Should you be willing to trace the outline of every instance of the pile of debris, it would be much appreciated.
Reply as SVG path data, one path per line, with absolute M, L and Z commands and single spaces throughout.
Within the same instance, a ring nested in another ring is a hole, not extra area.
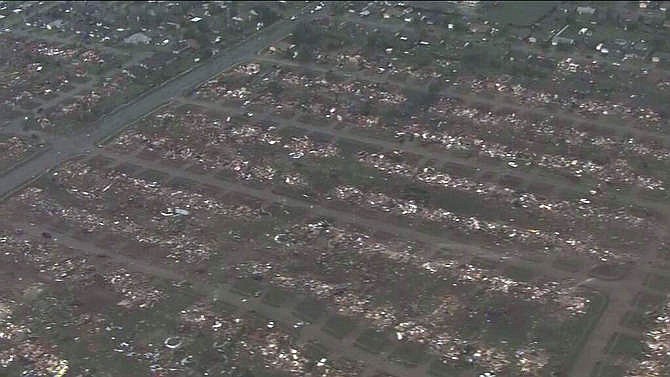
M 591 254 L 608 259 L 616 256 L 613 252 L 600 248 L 591 240 L 580 240 L 573 238 L 564 239 L 555 233 L 547 233 L 537 229 L 523 229 L 502 223 L 487 221 L 472 217 L 466 218 L 441 208 L 427 208 L 417 204 L 412 200 L 399 199 L 377 192 L 366 192 L 352 186 L 338 186 L 333 191 L 332 195 L 337 199 L 356 205 L 398 215 L 439 223 L 450 228 L 456 229 L 467 234 L 474 232 L 481 232 L 490 236 L 497 241 L 511 240 L 532 245 L 554 246 L 559 249 L 572 250 L 579 253 Z

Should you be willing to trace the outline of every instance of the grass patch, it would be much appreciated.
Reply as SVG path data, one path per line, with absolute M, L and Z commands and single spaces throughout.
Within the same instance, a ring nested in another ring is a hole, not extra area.
M 653 322 L 648 314 L 644 312 L 638 311 L 630 311 L 626 313 L 622 322 L 623 325 L 634 330 L 642 331 L 648 328 Z
M 238 307 L 226 301 L 221 300 L 217 298 L 213 299 L 213 307 L 216 312 L 221 313 L 227 314 L 231 314 L 237 311 Z
M 460 375 L 463 369 L 443 363 L 440 359 L 435 359 L 430 363 L 428 371 L 429 375 L 437 377 L 455 377 Z
M 314 322 L 321 318 L 326 312 L 323 305 L 317 301 L 309 298 L 301 302 L 295 307 L 294 312 L 295 315 L 304 320 Z
M 300 161 L 293 164 L 295 170 L 307 177 L 310 184 L 316 192 L 326 192 L 341 184 L 346 184 L 364 188 L 370 185 L 370 182 L 374 180 L 381 180 L 380 171 L 363 166 L 356 161 L 350 158 L 333 157 L 321 159 L 318 163 L 307 161 Z
M 341 139 L 336 142 L 338 147 L 341 151 L 343 156 L 355 156 L 358 152 L 362 151 L 366 151 L 370 153 L 377 153 L 381 151 L 380 147 L 374 145 L 356 141 L 348 139 L 347 140 Z
M 478 171 L 474 168 L 469 166 L 451 162 L 447 162 L 442 165 L 441 170 L 448 174 L 464 177 L 471 178 L 475 176 Z M 429 166 L 431 165 L 426 164 Z
M 624 377 L 626 373 L 626 368 L 616 365 L 606 364 L 599 362 L 594 368 L 591 373 L 589 377 Z
M 534 193 L 538 193 L 542 195 L 548 196 L 554 192 L 554 186 L 549 184 L 538 182 L 529 182 L 526 189 L 530 192 Z
M 639 359 L 643 355 L 644 347 L 640 339 L 620 333 L 615 333 L 610 340 L 606 348 L 607 352 L 613 355 Z
M 508 295 L 492 294 L 480 298 L 470 304 L 477 313 L 462 321 L 462 328 L 468 330 L 471 336 L 480 337 L 491 345 L 503 341 L 510 347 L 516 347 L 526 343 L 535 326 L 541 319 L 542 306 L 536 303 L 519 300 L 510 300 Z
M 583 263 L 580 259 L 574 258 L 557 258 L 552 265 L 556 268 L 565 271 L 575 273 L 581 271 L 584 267 Z
M 260 366 L 252 366 L 247 371 L 242 372 L 241 376 L 245 377 L 249 376 L 250 377 L 286 377 L 290 376 L 289 374 Z
M 249 297 L 250 296 L 259 296 L 262 291 L 262 285 L 258 281 L 251 279 L 238 279 L 233 283 L 232 287 L 232 291 L 241 295 Z
M 512 265 L 504 268 L 504 274 L 511 278 L 515 280 L 522 281 L 532 281 L 536 274 L 530 269 L 525 267 Z
M 590 275 L 598 278 L 604 280 L 617 280 L 622 278 L 629 272 L 631 268 L 631 264 L 617 263 L 603 263 L 591 269 L 589 272 Z
M 386 333 L 377 330 L 371 329 L 365 329 L 356 340 L 355 345 L 360 348 L 370 353 L 377 354 L 383 351 L 387 346 L 389 342 L 389 339 Z
M 266 291 L 262 298 L 262 302 L 274 307 L 279 307 L 291 298 L 291 294 L 283 290 L 279 289 L 275 287 L 269 287 Z
M 306 132 L 302 129 L 296 127 L 290 126 L 286 127 L 283 127 L 278 129 L 277 133 L 281 136 L 287 138 L 292 138 L 294 137 L 299 138 L 305 136 Z
M 397 346 L 389 357 L 389 360 L 410 367 L 415 366 L 420 364 L 428 358 L 428 347 L 424 345 L 417 344 L 411 343 L 405 343 Z
M 311 341 L 304 346 L 304 354 L 308 359 L 313 360 L 318 360 L 326 356 L 328 353 L 328 349 L 317 341 Z
M 646 286 L 652 289 L 664 292 L 670 292 L 670 277 L 662 275 L 656 274 L 649 274 L 645 282 L 645 286 Z
M 569 319 L 562 322 L 548 321 L 544 321 L 538 325 L 538 337 L 544 341 L 545 347 L 551 356 L 547 369 L 552 370 L 558 375 L 567 375 L 583 346 L 586 340 L 607 306 L 608 302 L 608 297 L 597 291 L 587 291 L 583 294 L 590 300 L 586 314 L 579 317 Z
M 634 304 L 638 309 L 643 311 L 654 310 L 659 309 L 665 302 L 665 297 L 661 295 L 645 292 L 639 292 L 634 299 Z
M 490 259 L 478 256 L 471 259 L 470 264 L 476 267 L 489 270 L 495 270 L 499 264 L 497 261 Z
M 355 321 L 345 317 L 337 315 L 332 315 L 328 320 L 323 326 L 323 330 L 335 337 L 341 339 L 345 337 L 351 333 L 356 327 Z
M 143 168 L 141 166 L 129 163 L 123 163 L 114 169 L 124 174 L 131 175 Z
M 165 182 L 168 177 L 168 174 L 156 170 L 150 169 L 149 169 L 142 172 L 138 175 L 140 179 L 141 178 L 150 182 L 157 182 L 161 183 Z
M 97 170 L 112 165 L 115 160 L 111 158 L 102 156 L 103 155 L 96 155 L 85 162 L 90 166 L 91 166 Z
M 667 191 L 657 191 L 645 190 L 641 190 L 638 195 L 640 199 L 654 201 L 659 201 L 663 202 L 668 200 L 669 195 Z
M 175 177 L 168 182 L 168 185 L 175 188 L 188 190 L 192 189 L 198 185 L 198 183 L 190 179 L 181 177 Z

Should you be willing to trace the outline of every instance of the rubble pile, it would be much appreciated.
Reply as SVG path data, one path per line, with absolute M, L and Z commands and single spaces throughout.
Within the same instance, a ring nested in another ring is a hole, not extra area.
M 180 316 L 181 323 L 180 331 L 187 333 L 195 329 L 205 331 L 221 341 L 217 344 L 221 347 L 226 343 L 231 343 L 235 338 L 241 354 L 250 357 L 260 357 L 265 365 L 298 376 L 304 375 L 306 365 L 309 360 L 303 355 L 301 347 L 295 347 L 291 345 L 291 339 L 288 334 L 283 333 L 273 321 L 269 321 L 261 327 L 256 327 L 249 321 L 243 318 L 236 318 L 229 315 L 224 317 L 217 315 L 211 304 L 204 302 L 199 302 L 181 311 Z
M 200 225 L 204 225 L 206 220 L 214 216 L 232 217 L 242 220 L 254 220 L 260 218 L 260 213 L 258 209 L 253 209 L 248 206 L 240 204 L 227 204 L 214 197 L 203 194 L 194 190 L 182 190 L 152 182 L 139 178 L 131 177 L 124 173 L 114 170 L 110 170 L 101 174 L 82 161 L 70 161 L 61 166 L 54 178 L 54 182 L 67 187 L 66 190 L 75 197 L 94 202 L 102 202 L 104 193 L 108 192 L 117 196 L 131 199 L 138 198 L 154 198 L 158 203 L 159 214 L 164 217 L 189 216 L 190 219 L 197 219 Z M 169 198 L 169 203 L 164 202 Z
M 458 81 L 460 85 L 471 88 L 475 93 L 494 92 L 502 92 L 510 95 L 522 104 L 532 106 L 540 106 L 550 104 L 555 104 L 563 109 L 592 117 L 598 117 L 604 115 L 615 116 L 624 120 L 633 122 L 633 127 L 659 129 L 662 119 L 659 113 L 649 108 L 597 100 L 569 97 L 564 97 L 548 92 L 527 88 L 519 84 L 501 84 L 498 79 L 476 80 L 462 80 Z
M 628 377 L 660 377 L 666 375 L 670 367 L 668 360 L 668 354 L 670 351 L 670 303 L 666 303 L 664 307 L 659 311 L 653 320 L 653 324 L 649 330 L 645 333 L 644 341 L 645 349 L 643 360 L 640 361 L 638 365 L 629 370 L 627 374 Z
M 445 333 L 443 327 L 448 325 L 440 315 L 440 321 L 432 321 L 433 316 L 424 316 L 414 321 L 408 319 L 408 315 L 396 312 L 392 306 L 377 306 L 373 304 L 371 298 L 362 298 L 350 292 L 334 294 L 337 290 L 337 285 L 328 283 L 302 276 L 298 277 L 292 277 L 285 274 L 273 274 L 272 283 L 285 288 L 303 290 L 323 300 L 329 301 L 337 308 L 339 313 L 356 318 L 365 318 L 376 328 L 382 330 L 393 329 L 398 341 L 426 344 L 448 364 L 454 364 L 465 361 L 495 370 L 503 370 L 509 366 L 509 361 L 504 353 L 493 354 L 481 352 L 474 358 L 464 354 L 463 349 L 466 344 L 481 350 L 489 350 L 488 346 L 481 342 L 462 340 L 456 332 Z
M 378 307 L 374 305 L 371 296 L 361 297 L 351 292 L 339 292 L 341 289 L 338 284 L 330 283 L 312 278 L 308 276 L 294 277 L 287 274 L 283 274 L 275 273 L 272 277 L 272 283 L 280 287 L 291 289 L 297 289 L 308 293 L 322 300 L 330 301 L 332 305 L 336 307 L 339 313 L 356 318 L 364 318 L 369 321 L 376 327 L 382 329 L 389 327 L 396 321 L 397 316 L 394 312 L 393 308 L 389 306 Z
M 210 119 L 201 114 L 196 116 L 189 115 L 179 120 L 184 127 L 188 127 L 190 133 L 181 137 L 161 132 L 162 126 L 158 125 L 151 125 L 157 131 L 131 131 L 120 136 L 114 146 L 124 151 L 132 151 L 144 146 L 147 150 L 160 153 L 162 158 L 167 159 L 193 163 L 207 170 L 223 169 L 235 172 L 241 176 L 251 176 L 249 162 L 241 156 L 234 152 L 234 148 L 242 147 L 251 144 L 280 145 L 281 139 L 274 130 L 266 130 L 250 125 L 224 127 L 222 121 Z
M 288 186 L 303 187 L 307 187 L 309 184 L 308 180 L 302 175 L 298 173 L 287 173 L 282 175 L 281 180 L 284 184 Z
M 250 103 L 249 101 L 252 96 L 251 85 L 253 80 L 259 76 L 263 70 L 259 64 L 255 63 L 238 65 L 213 79 L 197 87 L 193 94 L 194 98 L 210 101 L 216 101 L 229 102 L 232 104 Z
M 361 103 L 374 103 L 380 106 L 396 106 L 404 103 L 407 99 L 398 87 L 359 80 L 341 82 L 333 80 L 327 80 L 321 75 L 315 76 L 283 68 L 272 73 L 273 80 L 262 79 L 266 87 L 270 82 L 274 83 L 281 82 L 285 90 L 280 98 L 269 92 L 267 87 L 254 89 L 264 94 L 246 101 L 243 105 L 254 105 L 260 107 L 270 106 L 276 109 L 294 109 L 299 108 L 311 115 L 328 119 L 357 124 L 362 126 L 379 117 L 361 114 L 359 108 Z M 226 92 L 220 95 L 224 98 L 230 94 Z M 309 101 L 304 100 L 309 97 Z
M 433 79 L 439 78 L 443 75 L 430 67 L 417 67 L 399 58 L 414 54 L 419 40 L 414 36 L 406 36 L 397 31 L 394 36 L 398 39 L 398 49 L 388 47 L 383 51 L 387 54 L 374 54 L 356 45 L 349 45 L 338 51 L 333 52 L 327 51 L 319 51 L 314 54 L 313 61 L 319 65 L 330 68 L 335 67 L 339 69 L 354 69 L 366 75 L 377 76 L 386 75 L 393 80 L 401 80 L 408 76 L 419 82 L 428 82 Z M 352 35 L 356 38 L 362 38 L 370 33 L 371 26 L 354 21 L 346 21 L 341 23 L 321 25 L 325 28 L 332 29 Z M 436 64 L 441 67 L 447 67 L 453 63 L 439 58 Z M 288 51 L 291 59 L 295 59 L 300 55 L 291 46 Z M 424 41 L 424 43 L 438 43 L 437 39 L 430 42 Z M 455 51 L 463 48 L 455 46 Z M 426 40 L 434 39 L 427 35 Z
M 123 267 L 115 271 L 108 272 L 103 275 L 104 280 L 109 283 L 113 290 L 120 294 L 124 299 L 116 304 L 120 306 L 129 309 L 134 308 L 147 309 L 151 308 L 166 297 L 162 291 L 155 288 L 150 285 L 147 278 L 138 273 L 129 273 Z
M 19 239 L 14 236 L 0 233 L 0 253 L 16 262 L 25 263 L 32 265 L 41 273 L 46 275 L 52 280 L 56 282 L 62 282 L 66 281 L 84 284 L 85 285 L 89 283 L 96 272 L 95 268 L 86 257 L 70 255 L 69 251 L 57 244 L 40 242 L 29 239 Z
M 282 333 L 276 329 L 272 321 L 263 328 L 257 328 L 253 335 L 258 341 L 244 341 L 240 342 L 241 349 L 252 355 L 259 354 L 265 365 L 292 374 L 290 375 L 301 376 L 305 375 L 306 366 L 309 360 L 298 349 L 291 347 L 289 335 Z
M 35 119 L 42 128 L 52 127 L 65 119 L 78 120 L 86 119 L 97 110 L 99 105 L 105 100 L 122 94 L 128 87 L 132 80 L 124 72 L 119 72 L 109 76 L 103 77 L 99 83 L 92 89 L 73 96 L 72 98 L 51 109 Z
M 24 325 L 14 321 L 13 314 L 14 308 L 17 304 L 16 301 L 5 298 L 0 301 L 0 341 L 5 342 L 10 342 L 26 334 L 30 334 L 30 329 Z M 6 367 L 6 364 L 10 361 L 0 357 L 0 366 Z
M 55 353 L 55 348 L 38 343 L 36 341 L 28 339 L 0 353 L 0 366 L 5 367 L 14 362 L 20 361 L 29 363 L 31 369 L 29 370 L 28 375 L 43 377 L 60 377 L 64 376 L 69 368 L 69 361 L 59 358 Z
M 9 108 L 25 105 L 37 99 L 45 99 L 72 88 L 71 80 L 87 79 L 89 69 L 94 66 L 104 64 L 106 60 L 113 60 L 112 56 L 105 56 L 99 51 L 88 48 L 69 47 L 54 43 L 14 37 L 7 33 L 0 35 L 0 40 L 8 53 L 0 60 L 12 67 L 11 71 L 0 80 L 0 100 Z M 53 68 L 58 65 L 58 69 Z
M 523 375 L 532 376 L 539 375 L 544 367 L 549 363 L 549 357 L 545 350 L 531 347 L 524 349 L 520 349 L 515 352 L 515 356 L 517 360 L 517 365 Z
M 481 156 L 507 161 L 509 167 L 516 167 L 520 165 L 530 166 L 534 165 L 568 174 L 578 178 L 588 175 L 605 183 L 633 185 L 650 190 L 665 190 L 664 182 L 657 178 L 640 175 L 635 172 L 626 160 L 618 159 L 608 165 L 603 165 L 587 160 L 582 160 L 561 155 L 538 153 L 527 150 L 520 150 L 507 145 L 487 141 L 476 136 L 456 136 L 446 132 L 431 132 L 430 127 L 415 122 L 395 132 L 396 138 L 403 138 L 407 135 L 411 135 L 415 138 L 425 143 L 438 144 L 448 150 L 474 151 Z
M 11 136 L 5 141 L 0 141 L 0 163 L 6 161 L 8 162 L 20 160 L 33 146 L 29 143 L 23 139 L 15 136 Z
M 470 265 L 461 265 L 456 261 L 424 257 L 412 251 L 408 245 L 385 242 L 378 242 L 370 236 L 363 233 L 350 231 L 330 225 L 324 222 L 317 222 L 293 227 L 281 237 L 290 240 L 285 246 L 293 248 L 309 244 L 320 237 L 326 237 L 330 248 L 338 250 L 351 250 L 363 256 L 368 255 L 379 255 L 391 261 L 435 274 L 442 274 L 453 277 L 458 281 L 482 284 L 488 292 L 513 293 L 515 297 L 532 302 L 553 302 L 574 315 L 581 315 L 586 299 L 560 287 L 558 283 L 552 281 L 541 287 L 535 286 L 529 283 L 520 282 Z M 298 289 L 302 286 L 309 287 L 315 296 L 324 298 L 330 296 L 336 290 L 335 286 L 322 282 L 304 283 L 286 287 Z M 346 311 L 351 307 L 360 307 L 355 301 L 342 302 Z M 561 303 L 561 297 L 573 297 L 579 298 L 567 300 Z M 367 302 L 365 298 L 357 298 L 358 302 Z M 275 269 L 265 267 L 264 271 L 267 272 Z M 293 280 L 287 279 L 282 284 Z
M 457 177 L 431 167 L 421 169 L 403 162 L 392 161 L 398 154 L 387 156 L 383 154 L 363 153 L 358 156 L 358 161 L 367 166 L 375 168 L 387 174 L 411 178 L 422 183 L 445 188 L 475 193 L 490 199 L 503 200 L 511 204 L 519 204 L 524 208 L 532 208 L 538 211 L 553 213 L 568 219 L 583 218 L 606 222 L 622 222 L 630 226 L 637 227 L 648 225 L 645 219 L 629 214 L 625 208 L 613 210 L 605 207 L 598 207 L 590 204 L 590 199 L 582 200 L 577 203 L 566 201 L 552 201 L 540 199 L 536 194 L 528 192 L 520 192 L 512 188 L 506 187 L 491 183 L 482 183 L 473 181 L 467 178 Z
M 462 269 L 458 270 L 457 277 L 459 281 L 466 282 L 486 282 L 487 291 L 498 292 L 512 295 L 531 302 L 552 302 L 558 305 L 559 308 L 572 316 L 580 316 L 584 314 L 588 304 L 589 300 L 581 296 L 576 295 L 569 289 L 561 288 L 559 283 L 555 282 L 550 282 L 537 286 L 527 283 L 519 282 L 507 277 L 493 274 L 489 271 L 472 265 L 466 265 Z M 424 266 L 432 272 L 437 272 L 440 270 L 428 261 Z
M 413 342 L 429 345 L 432 351 L 437 353 L 445 363 L 450 365 L 466 362 L 472 365 L 478 365 L 496 371 L 502 371 L 510 366 L 510 356 L 501 350 L 497 350 L 481 342 L 462 339 L 456 331 L 445 332 L 443 327 L 449 327 L 449 322 L 443 309 L 446 305 L 441 305 L 431 314 L 425 315 L 416 320 L 408 320 L 407 315 L 395 312 L 392 306 L 375 306 L 370 304 L 370 300 L 357 297 L 353 293 L 333 294 L 336 289 L 335 285 L 303 277 L 294 278 L 286 275 L 275 274 L 272 279 L 273 283 L 287 288 L 298 289 L 302 286 L 308 292 L 320 298 L 331 301 L 338 309 L 341 314 L 358 318 L 362 317 L 370 321 L 375 328 L 382 329 L 393 329 L 396 335 L 396 339 L 401 342 Z M 518 363 L 524 364 L 527 370 L 539 370 L 546 364 L 546 360 L 542 358 L 542 350 L 534 349 L 533 356 L 523 356 L 527 349 L 522 349 L 515 352 Z M 454 305 L 452 297 L 448 296 L 444 298 L 453 312 L 465 309 L 461 305 Z M 574 315 L 580 314 L 575 311 Z
M 294 137 L 287 143 L 283 147 L 289 151 L 289 158 L 298 159 L 304 156 L 319 158 L 330 158 L 338 155 L 339 151 L 336 145 L 332 144 L 322 145 L 317 145 L 306 136 L 301 137 Z
M 88 208 L 64 206 L 48 196 L 43 190 L 33 187 L 27 189 L 18 196 L 18 200 L 39 213 L 53 215 L 57 214 L 64 220 L 76 225 L 87 232 L 110 232 L 114 234 L 121 234 L 145 245 L 158 246 L 167 253 L 167 257 L 178 262 L 198 263 L 209 258 L 217 247 L 210 240 L 201 242 L 200 226 L 205 226 L 212 217 L 223 216 L 243 220 L 252 221 L 260 217 L 260 210 L 237 204 L 229 205 L 200 194 L 160 186 L 158 184 L 112 172 L 106 177 L 101 179 L 92 173 L 94 185 L 85 184 L 81 178 L 92 172 L 90 168 L 73 161 L 57 173 L 57 181 L 66 191 L 90 204 Z M 138 223 L 126 214 L 122 213 L 111 216 L 102 214 L 105 208 L 103 194 L 109 190 L 110 194 L 131 198 L 154 198 L 153 207 L 154 218 L 147 224 Z M 175 233 L 172 227 L 174 220 L 187 219 L 192 221 L 193 231 Z M 80 178 L 80 187 L 76 179 L 68 180 L 76 176 Z
M 25 63 L 17 61 L 16 67 L 27 71 L 15 76 L 20 86 L 6 93 L 0 88 L 0 104 L 3 110 L 21 111 L 17 107 L 34 108 L 43 97 L 58 95 L 72 89 L 78 90 L 30 118 L 31 126 L 49 130 L 76 125 L 89 125 L 94 119 L 184 70 L 190 65 L 217 55 L 225 45 L 239 42 L 241 38 L 261 29 L 265 25 L 259 18 L 259 13 L 245 5 L 238 11 L 246 13 L 244 17 L 232 16 L 227 5 L 167 3 L 164 7 L 149 3 L 137 6 L 110 7 L 102 3 L 93 5 L 57 4 L 45 12 L 36 13 L 15 28 L 17 34 L 46 33 L 49 39 L 75 38 L 78 42 L 74 47 L 51 43 L 19 39 L 6 41 L 15 55 L 27 55 Z M 259 64 L 245 64 L 237 67 L 238 75 L 248 76 L 259 73 Z M 187 37 L 178 30 L 198 25 L 196 36 Z M 128 8 L 142 9 L 146 17 L 128 17 Z M 143 50 L 129 56 L 128 45 L 142 45 Z M 272 5 L 267 9 L 271 14 L 281 9 L 285 5 Z M 89 80 L 94 80 L 79 91 L 78 84 Z M 80 43 L 86 46 L 94 45 L 96 48 L 80 47 Z M 172 26 L 164 27 L 166 21 Z
M 44 343 L 31 336 L 31 329 L 23 323 L 15 321 L 20 319 L 14 317 L 13 311 L 17 303 L 11 299 L 0 300 L 0 343 L 4 347 L 0 352 L 0 370 L 7 368 L 15 363 L 21 363 L 27 367 L 26 374 L 36 376 L 63 377 L 69 368 L 69 361 L 59 358 L 55 347 Z M 25 317 L 19 320 L 25 320 Z
M 406 200 L 391 197 L 383 193 L 366 192 L 350 186 L 339 186 L 334 189 L 332 195 L 338 199 L 352 204 L 402 216 L 406 216 L 432 222 L 436 222 L 465 233 L 480 232 L 491 236 L 497 240 L 512 240 L 523 243 L 545 245 L 550 245 L 559 248 L 576 252 L 595 255 L 601 258 L 611 258 L 616 255 L 608 250 L 601 249 L 591 240 L 580 240 L 572 238 L 566 239 L 555 233 L 546 233 L 537 229 L 522 229 L 502 223 L 481 220 L 474 217 L 465 218 L 440 208 L 429 209 L 418 205 L 412 200 Z
M 210 82 L 203 86 L 199 87 L 195 94 L 196 97 L 206 100 L 213 101 L 232 101 L 236 103 L 239 101 L 246 101 L 251 98 L 252 92 L 245 86 L 236 87 L 234 84 L 224 84 L 218 81 L 214 82 Z
M 633 138 L 615 140 L 608 136 L 599 135 L 573 126 L 560 124 L 555 118 L 544 119 L 537 122 L 522 118 L 514 112 L 494 113 L 475 107 L 469 107 L 449 98 L 442 98 L 430 107 L 431 116 L 440 119 L 448 117 L 446 122 L 450 131 L 460 133 L 471 133 L 493 137 L 502 130 L 507 134 L 514 135 L 514 145 L 530 148 L 536 147 L 534 143 L 555 144 L 562 141 L 569 147 L 567 152 L 578 156 L 580 152 L 596 147 L 601 150 L 613 153 L 623 158 L 630 154 L 639 157 L 648 157 L 662 161 L 670 159 L 670 150 L 661 146 L 637 140 Z M 540 144 L 539 151 L 543 148 Z
M 251 76 L 258 74 L 261 70 L 260 64 L 256 63 L 249 63 L 247 64 L 241 64 L 236 66 L 233 70 L 233 72 L 240 74 Z
M 158 152 L 165 159 L 194 163 L 207 170 L 219 169 L 231 172 L 243 180 L 269 181 L 274 178 L 276 171 L 273 166 L 265 162 L 269 157 L 254 155 L 252 162 L 238 150 L 257 145 L 273 147 L 269 152 L 279 153 L 280 148 L 288 151 L 288 157 L 296 159 L 306 156 L 313 158 L 327 158 L 339 155 L 338 147 L 331 143 L 316 143 L 307 136 L 286 138 L 279 135 L 275 126 L 264 127 L 250 124 L 230 125 L 230 117 L 226 120 L 215 119 L 198 112 L 190 112 L 178 117 L 171 112 L 157 114 L 152 123 L 145 128 L 125 133 L 116 140 L 114 147 L 124 152 L 130 152 L 142 147 L 150 151 Z M 189 130 L 188 134 L 180 135 L 172 135 L 167 131 L 171 124 L 178 123 L 182 127 Z
M 353 287 L 343 290 L 337 282 L 327 282 L 305 274 L 295 275 L 283 272 L 275 267 L 264 265 L 260 271 L 270 275 L 270 280 L 273 285 L 292 290 L 305 291 L 316 297 L 333 305 L 341 314 L 366 319 L 378 329 L 394 329 L 399 341 L 409 341 L 427 344 L 448 364 L 463 362 L 479 365 L 492 371 L 501 372 L 515 363 L 528 375 L 543 368 L 549 358 L 541 348 L 530 346 L 507 353 L 484 344 L 463 339 L 453 329 L 445 330 L 452 322 L 449 317 L 467 309 L 465 303 L 460 303 L 455 296 L 443 296 L 434 311 L 422 315 L 417 320 L 416 313 L 411 315 L 392 306 L 374 302 L 374 298 L 366 294 L 360 296 Z M 348 231 L 322 222 L 314 222 L 292 228 L 281 236 L 281 241 L 290 240 L 286 245 L 292 249 L 299 249 L 301 245 L 311 245 L 317 237 L 327 237 L 329 247 L 368 256 L 373 253 L 389 259 L 389 263 L 399 263 L 406 267 L 422 269 L 443 279 L 455 278 L 458 284 L 473 284 L 493 294 L 498 293 L 535 303 L 548 303 L 556 307 L 559 318 L 564 319 L 584 315 L 590 300 L 576 294 L 574 290 L 562 287 L 558 282 L 549 282 L 538 285 L 518 281 L 469 265 L 462 265 L 454 261 L 426 258 L 405 248 L 398 248 L 391 243 L 381 243 L 362 233 Z
M 231 339 L 240 334 L 240 330 L 244 324 L 243 320 L 239 318 L 233 318 L 229 316 L 224 316 L 217 314 L 211 303 L 202 300 L 180 311 L 180 331 L 187 333 L 194 330 L 212 331 L 209 333 L 217 338 L 227 340 Z

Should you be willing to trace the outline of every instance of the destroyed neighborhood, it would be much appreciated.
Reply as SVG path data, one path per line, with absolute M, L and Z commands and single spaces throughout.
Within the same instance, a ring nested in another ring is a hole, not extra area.
M 670 111 L 670 1 L 572 2 L 455 1 L 437 2 L 222 1 L 208 2 L 82 2 L 0 1 L 0 376 L 67 377 L 120 376 L 502 377 L 506 376 L 653 377 L 670 376 Z

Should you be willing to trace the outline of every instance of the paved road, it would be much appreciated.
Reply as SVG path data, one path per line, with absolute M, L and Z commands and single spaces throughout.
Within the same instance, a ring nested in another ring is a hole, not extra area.
M 69 158 L 90 151 L 95 145 L 98 140 L 114 134 L 127 125 L 137 120 L 157 107 L 167 102 L 173 97 L 189 92 L 199 84 L 209 79 L 219 73 L 237 64 L 251 59 L 259 51 L 272 42 L 281 39 L 290 33 L 294 26 L 294 22 L 283 20 L 268 27 L 264 30 L 205 63 L 192 69 L 184 74 L 164 83 L 160 86 L 141 96 L 132 102 L 101 118 L 91 128 L 90 132 L 66 137 L 50 136 L 48 141 L 52 146 L 51 150 L 25 163 L 21 168 L 13 170 L 0 179 L 0 199 L 5 197 L 26 182 L 59 164 Z

